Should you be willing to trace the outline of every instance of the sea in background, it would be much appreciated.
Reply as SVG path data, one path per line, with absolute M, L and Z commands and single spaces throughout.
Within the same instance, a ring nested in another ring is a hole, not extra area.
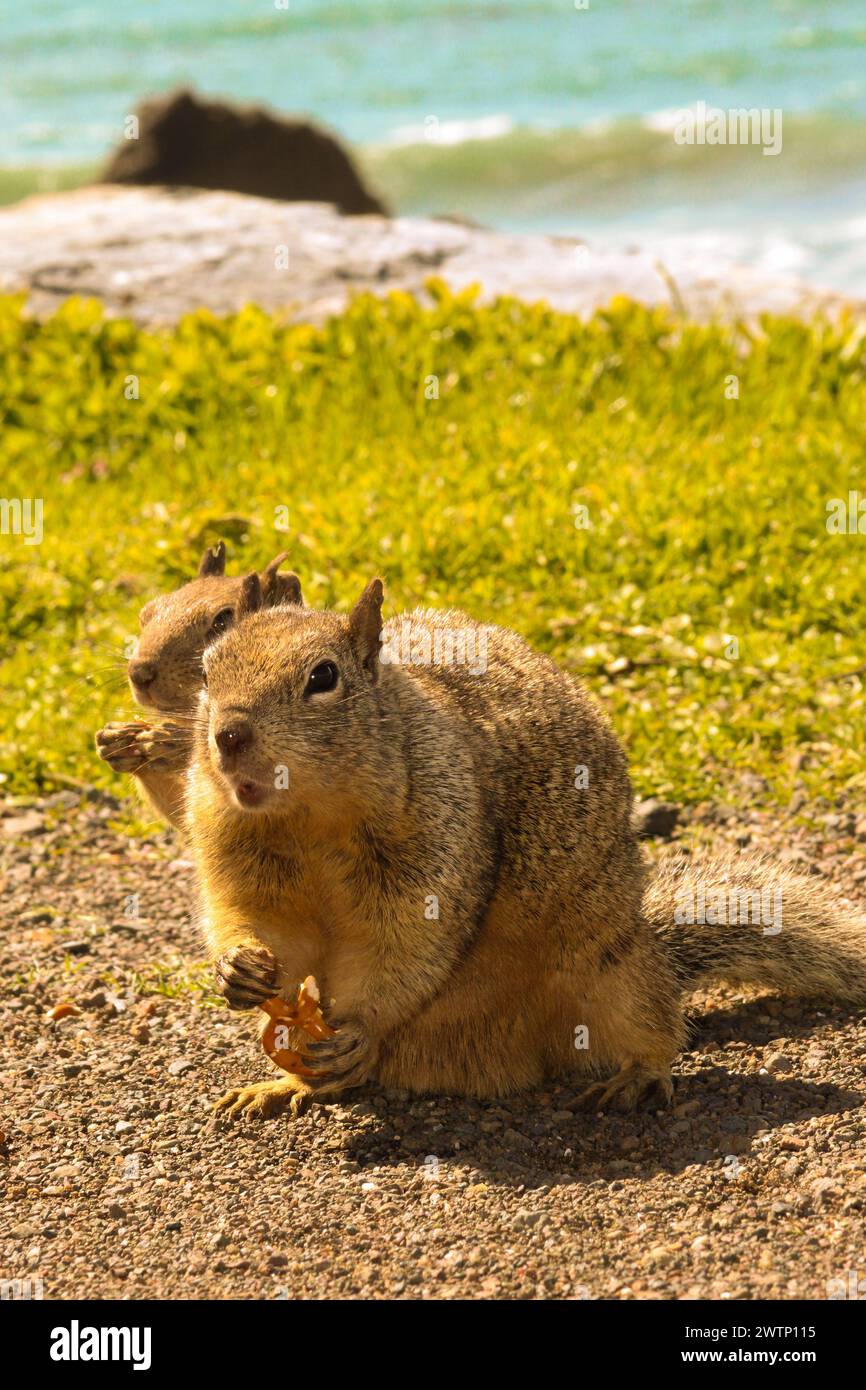
M 866 0 L 587 0 L 472 0 L 174 0 L 57 0 L 37 7 L 4 0 L 0 4 L 0 202 L 89 180 L 121 133 L 123 121 L 141 97 L 179 86 L 312 116 L 344 138 L 376 187 L 398 213 L 457 213 L 500 229 L 569 232 L 608 246 L 648 246 L 673 265 L 695 257 L 711 271 L 736 260 L 771 274 L 793 274 L 848 293 L 866 294 Z M 771 158 L 755 146 L 678 145 L 673 138 L 674 113 L 700 102 L 723 108 L 779 108 L 783 113 L 783 151 Z

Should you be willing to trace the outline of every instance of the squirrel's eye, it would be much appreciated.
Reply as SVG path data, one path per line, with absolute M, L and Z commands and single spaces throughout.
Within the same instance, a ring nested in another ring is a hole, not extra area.
M 305 694 L 310 695 L 334 690 L 338 680 L 338 673 L 336 665 L 330 661 L 326 661 L 315 667 L 308 678 Z
M 220 634 L 227 630 L 231 624 L 233 617 L 233 610 L 230 608 L 225 608 L 218 613 L 214 619 L 212 625 L 212 633 Z

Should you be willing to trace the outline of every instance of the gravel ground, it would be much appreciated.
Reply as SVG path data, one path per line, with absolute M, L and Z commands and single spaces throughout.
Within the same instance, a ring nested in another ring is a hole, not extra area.
M 212 1127 L 209 1107 L 229 1086 L 274 1074 L 258 1048 L 250 1018 L 230 1014 L 212 997 L 192 916 L 192 872 L 169 832 L 131 840 L 117 828 L 120 804 L 99 793 L 64 792 L 37 803 L 0 803 L 0 969 L 3 1048 L 0 1076 L 0 1279 L 42 1278 L 45 1298 L 461 1298 L 740 1299 L 829 1297 L 828 1281 L 866 1276 L 866 1129 L 863 1014 L 719 988 L 690 1000 L 694 1037 L 678 1067 L 674 1110 L 621 1118 L 574 1113 L 576 1090 L 564 1086 L 502 1102 L 420 1099 L 371 1087 L 292 1122 L 283 1116 L 248 1129 Z M 856 899 L 866 883 L 866 823 L 838 804 L 804 808 L 796 800 L 785 814 L 712 806 L 696 807 L 678 833 L 681 847 L 715 838 L 765 848 L 834 878 Z M 81 1011 L 50 1023 L 45 1013 L 66 999 Z

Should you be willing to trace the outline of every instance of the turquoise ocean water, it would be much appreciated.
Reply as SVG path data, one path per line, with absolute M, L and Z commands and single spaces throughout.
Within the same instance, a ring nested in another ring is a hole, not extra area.
M 866 294 L 866 0 L 589 0 L 585 9 L 568 0 L 289 0 L 285 9 L 268 0 L 3 0 L 0 4 L 0 200 L 85 179 L 102 160 L 139 97 L 182 84 L 319 118 L 352 145 L 371 178 L 398 211 L 459 213 L 504 228 L 568 231 L 614 245 L 650 245 L 673 258 L 695 254 L 710 264 L 739 259 L 770 273 L 793 273 L 845 291 Z M 782 151 L 777 157 L 763 156 L 760 147 L 677 145 L 672 137 L 673 112 L 702 102 L 721 108 L 754 107 L 782 110 Z

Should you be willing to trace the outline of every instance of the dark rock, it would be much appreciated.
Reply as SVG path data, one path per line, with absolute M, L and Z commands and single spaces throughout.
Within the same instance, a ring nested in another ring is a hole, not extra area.
M 749 1135 L 745 1134 L 731 1134 L 724 1137 L 720 1146 L 727 1153 L 735 1155 L 749 1153 L 751 1149 L 751 1139 Z
M 679 819 L 680 809 L 676 804 L 651 798 L 636 804 L 633 813 L 633 825 L 636 832 L 641 838 L 654 837 L 664 839 L 670 839 Z
M 545 1221 L 545 1214 L 540 1211 L 518 1211 L 515 1215 L 512 1223 L 515 1228 L 529 1228 Z
M 80 1007 L 87 1010 L 96 1010 L 104 1007 L 106 1003 L 106 996 L 104 990 L 98 990 L 93 993 L 81 998 L 79 1001 Z
M 280 200 L 334 203 L 342 213 L 384 213 L 385 207 L 365 188 L 350 159 L 334 137 L 305 120 L 281 118 L 264 108 L 204 100 L 189 91 L 181 90 L 145 101 L 137 108 L 138 138 L 121 140 L 100 177 L 106 183 L 170 185 L 232 191 Z
M 48 908 L 39 908 L 22 913 L 19 918 L 19 925 L 23 927 L 32 927 L 45 924 L 50 923 L 54 920 L 54 913 L 52 909 Z
M 764 1065 L 767 1071 L 774 1074 L 789 1072 L 793 1070 L 794 1066 L 792 1059 L 783 1052 L 777 1051 L 767 1056 L 764 1062 Z

